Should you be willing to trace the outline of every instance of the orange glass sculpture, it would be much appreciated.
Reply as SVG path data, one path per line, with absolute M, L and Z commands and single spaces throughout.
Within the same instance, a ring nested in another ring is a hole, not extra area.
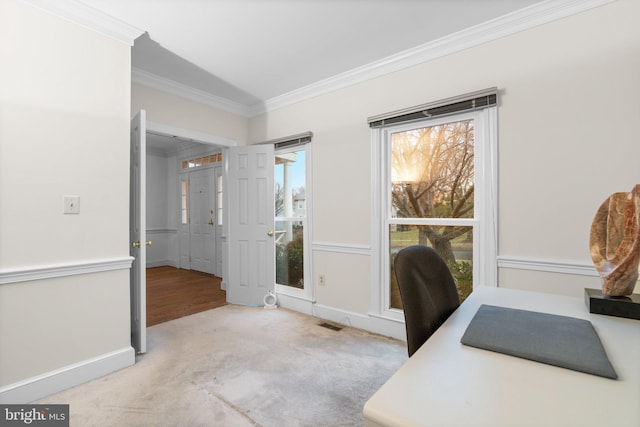
M 602 294 L 610 296 L 624 296 L 632 294 L 639 276 L 638 270 L 640 259 L 640 183 L 630 192 L 622 192 L 614 193 L 605 200 L 599 208 L 594 217 L 590 233 L 590 252 L 597 271 L 603 279 Z

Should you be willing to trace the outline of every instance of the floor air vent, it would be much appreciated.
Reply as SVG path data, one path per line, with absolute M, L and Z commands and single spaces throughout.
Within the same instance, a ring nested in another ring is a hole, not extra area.
M 339 331 L 343 329 L 342 327 L 332 324 L 325 322 L 321 323 L 320 322 L 319 326 L 335 331 Z

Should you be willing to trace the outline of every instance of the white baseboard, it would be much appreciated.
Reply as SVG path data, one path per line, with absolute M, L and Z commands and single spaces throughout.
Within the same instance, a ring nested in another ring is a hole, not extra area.
M 35 401 L 52 394 L 89 381 L 135 364 L 135 351 L 131 346 L 89 359 L 12 384 L 0 388 L 0 404 L 23 404 Z
M 326 306 L 314 304 L 314 316 L 347 326 L 349 326 L 404 341 L 406 341 L 406 331 L 404 323 L 381 317 L 361 314 Z
M 156 261 L 147 261 L 146 266 L 147 268 L 151 268 L 164 266 L 168 266 L 176 268 L 179 268 L 176 261 L 168 260 L 158 260 Z
M 369 315 L 365 315 L 322 305 L 314 304 L 312 315 L 339 324 L 365 330 L 374 333 L 404 341 L 406 341 L 406 332 L 404 323 L 380 317 Z
M 300 298 L 280 293 L 277 293 L 278 306 L 285 308 L 298 312 L 309 315 L 313 315 L 313 301 L 305 298 Z
M 401 340 L 406 342 L 406 332 L 404 323 L 390 319 L 372 315 L 365 315 L 336 308 L 317 304 L 313 301 L 305 298 L 300 298 L 280 293 L 277 293 L 279 307 L 288 309 L 343 325 L 365 330 L 374 333 Z

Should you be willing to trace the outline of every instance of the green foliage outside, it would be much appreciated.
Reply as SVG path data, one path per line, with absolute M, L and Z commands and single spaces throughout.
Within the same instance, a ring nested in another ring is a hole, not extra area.
M 419 230 L 416 228 L 409 230 L 390 232 L 390 245 L 392 249 L 391 258 L 391 275 L 390 279 L 391 291 L 391 308 L 402 309 L 402 304 L 396 279 L 393 267 L 395 256 L 399 250 L 407 246 L 418 244 L 419 234 Z M 471 293 L 473 289 L 472 275 L 473 269 L 473 265 L 472 261 L 464 260 L 454 260 L 447 263 L 455 281 L 460 301 L 463 302 Z M 455 239 L 451 242 L 453 250 L 462 252 L 472 252 L 472 242 L 464 236 Z
M 468 261 L 456 261 L 448 263 L 448 266 L 455 280 L 458 293 L 461 303 L 472 293 L 472 262 Z
M 293 231 L 293 239 L 287 243 L 277 243 L 275 248 L 276 254 L 276 283 L 304 289 L 303 252 L 303 236 L 302 227 L 298 227 L 294 226 Z

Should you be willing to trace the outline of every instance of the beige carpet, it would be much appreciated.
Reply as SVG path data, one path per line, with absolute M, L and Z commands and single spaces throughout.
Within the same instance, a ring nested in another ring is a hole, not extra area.
M 365 402 L 407 359 L 406 344 L 351 328 L 335 331 L 319 326 L 319 319 L 280 308 L 273 310 L 230 305 L 185 317 L 148 328 L 148 353 L 138 357 L 134 366 L 45 398 L 36 403 L 70 403 L 70 425 L 74 427 L 95 426 L 362 426 L 362 409 Z

